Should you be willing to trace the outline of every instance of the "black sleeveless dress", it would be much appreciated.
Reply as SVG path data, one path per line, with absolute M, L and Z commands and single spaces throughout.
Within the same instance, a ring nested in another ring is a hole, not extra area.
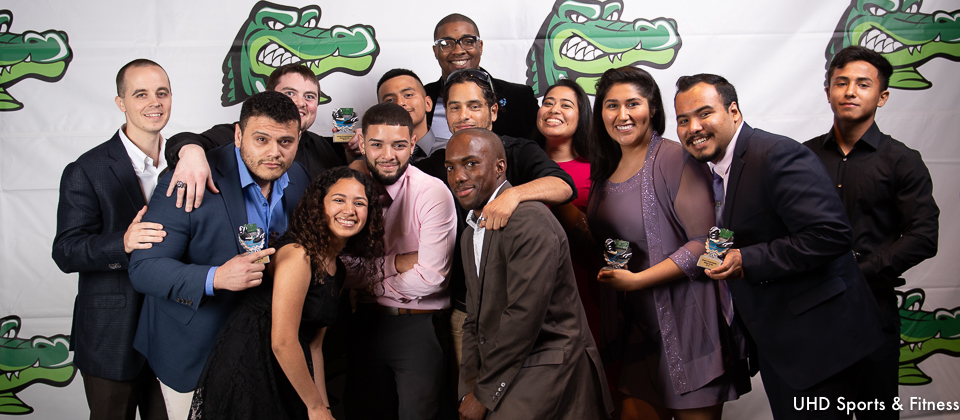
M 273 353 L 271 345 L 271 315 L 273 279 L 265 275 L 262 285 L 245 291 L 237 309 L 222 329 L 202 372 L 191 408 L 190 419 L 201 420 L 226 419 L 308 419 L 306 407 L 284 373 Z M 313 368 L 309 345 L 319 329 L 333 324 L 337 318 L 339 297 L 345 272 L 343 264 L 337 259 L 336 276 L 331 276 L 325 273 L 314 273 L 305 299 L 299 331 L 299 340 L 312 376 Z M 278 249 L 290 242 L 279 242 L 270 245 Z M 319 275 L 324 276 L 321 284 Z

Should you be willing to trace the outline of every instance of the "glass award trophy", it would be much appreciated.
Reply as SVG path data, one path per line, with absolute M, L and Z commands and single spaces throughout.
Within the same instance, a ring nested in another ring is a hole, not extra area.
M 607 264 L 603 269 L 606 270 L 610 270 L 621 269 L 625 267 L 632 256 L 632 250 L 628 241 L 617 239 L 611 239 L 607 238 L 605 242 L 604 253 L 604 257 Z
M 266 236 L 264 230 L 254 223 L 240 226 L 238 235 L 242 248 L 250 253 L 257 252 L 263 250 L 266 243 Z M 266 264 L 270 261 L 269 256 L 265 256 L 254 262 Z
M 349 142 L 354 135 L 354 129 L 358 119 L 358 117 L 353 108 L 336 108 L 332 113 L 336 132 L 333 137 L 335 143 L 344 143 Z
M 718 267 L 723 261 L 722 256 L 733 246 L 733 231 L 716 227 L 712 227 L 709 232 L 706 242 L 706 253 L 700 257 L 696 266 L 706 269 L 713 269 Z

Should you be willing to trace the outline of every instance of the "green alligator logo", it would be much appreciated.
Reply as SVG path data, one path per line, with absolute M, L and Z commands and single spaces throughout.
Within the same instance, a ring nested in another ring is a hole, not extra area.
M 23 402 L 15 394 L 36 383 L 41 383 L 58 387 L 65 387 L 72 381 L 76 372 L 69 349 L 69 335 L 56 335 L 49 337 L 35 336 L 30 339 L 18 338 L 22 322 L 19 316 L 11 315 L 0 319 L 0 414 L 17 415 L 28 414 L 34 411 L 32 407 Z
M 13 111 L 22 109 L 24 105 L 12 97 L 6 90 L 25 78 L 33 78 L 49 82 L 59 81 L 63 76 L 73 56 L 67 40 L 67 34 L 61 31 L 49 30 L 41 33 L 29 31 L 19 34 L 9 32 L 14 18 L 11 10 L 0 10 L 0 111 Z
M 921 13 L 922 0 L 883 1 L 869 0 L 854 0 L 841 19 L 825 52 L 827 67 L 836 53 L 847 46 L 858 45 L 879 52 L 890 61 L 895 70 L 889 82 L 891 88 L 917 90 L 930 88 L 933 84 L 916 71 L 918 67 L 939 56 L 954 61 L 960 61 L 960 10 Z
M 320 7 L 312 5 L 297 9 L 260 0 L 253 8 L 248 18 L 238 33 L 222 67 L 223 75 L 222 106 L 226 107 L 241 102 L 251 95 L 264 91 L 267 79 L 276 68 L 289 63 L 301 63 L 311 69 L 320 79 L 333 72 L 341 72 L 353 75 L 364 75 L 368 73 L 380 52 L 373 27 L 365 25 L 343 26 L 334 26 L 328 29 L 318 27 L 321 14 Z M 320 92 L 319 103 L 329 102 L 330 97 Z
M 921 289 L 913 289 L 906 292 L 897 291 L 899 311 L 901 319 L 901 341 L 899 361 L 899 385 L 924 385 L 932 382 L 932 378 L 918 368 L 919 363 L 936 354 L 944 354 L 955 357 L 960 356 L 960 307 L 949 309 L 940 308 L 929 311 L 922 311 L 926 293 Z
M 667 68 L 673 63 L 681 46 L 681 39 L 677 31 L 677 24 L 674 19 L 658 18 L 652 20 L 638 19 L 631 22 L 619 20 L 624 5 L 621 0 L 602 1 L 596 0 L 558 0 L 540 29 L 527 58 L 527 82 L 538 96 L 543 94 L 549 86 L 564 78 L 574 80 L 589 94 L 595 94 L 595 85 L 602 73 L 609 69 L 630 65 L 643 65 L 655 68 Z

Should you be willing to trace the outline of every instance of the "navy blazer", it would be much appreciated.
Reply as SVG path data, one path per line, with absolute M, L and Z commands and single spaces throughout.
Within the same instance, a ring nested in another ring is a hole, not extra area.
M 729 282 L 738 316 L 745 325 L 761 355 L 786 383 L 794 389 L 805 389 L 826 379 L 870 354 L 881 344 L 882 338 L 878 307 L 851 252 L 851 232 L 844 208 L 821 162 L 808 148 L 789 138 L 754 129 L 744 123 L 734 151 L 722 220 L 725 226 L 734 231 L 734 247 L 740 250 L 745 278 Z
M 130 276 L 135 288 L 146 295 L 134 344 L 135 348 L 145 355 L 151 367 L 163 383 L 179 392 L 188 392 L 195 388 L 204 364 L 221 328 L 235 307 L 239 293 L 221 290 L 212 297 L 204 296 L 207 271 L 244 252 L 237 236 L 238 228 L 248 222 L 233 143 L 211 150 L 207 155 L 213 179 L 221 193 L 206 195 L 203 204 L 189 213 L 175 206 L 176 199 L 165 195 L 172 173 L 161 177 L 144 220 L 162 224 L 167 234 L 163 241 L 149 249 L 135 251 L 131 257 Z M 284 190 L 283 201 L 284 209 L 289 217 L 309 183 L 309 178 L 301 165 L 295 162 L 288 171 L 289 183 Z
M 57 218 L 57 229 L 53 244 L 52 257 L 60 269 L 66 273 L 79 272 L 78 293 L 75 301 L 71 334 L 70 349 L 74 351 L 74 363 L 84 374 L 117 381 L 130 381 L 141 372 L 145 358 L 133 348 L 134 336 L 144 296 L 133 289 L 127 271 L 129 257 L 124 250 L 123 237 L 128 227 L 145 203 L 144 195 L 129 156 L 117 132 L 110 140 L 93 148 L 65 167 L 61 180 Z

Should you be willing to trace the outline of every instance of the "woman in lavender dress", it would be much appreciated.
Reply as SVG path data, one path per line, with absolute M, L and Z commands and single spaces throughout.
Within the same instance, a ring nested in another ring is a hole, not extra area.
M 634 252 L 627 270 L 601 270 L 598 280 L 626 293 L 622 310 L 624 317 L 622 365 L 619 388 L 624 393 L 623 418 L 631 418 L 644 408 L 655 410 L 660 419 L 720 419 L 723 402 L 735 399 L 750 388 L 744 371 L 732 367 L 731 359 L 739 359 L 741 349 L 722 345 L 721 327 L 726 331 L 726 322 L 719 310 L 720 299 L 729 299 L 728 295 L 718 293 L 717 284 L 705 276 L 695 263 L 704 250 L 704 239 L 714 223 L 711 181 L 707 169 L 684 153 L 680 144 L 660 137 L 666 123 L 659 87 L 646 71 L 631 66 L 606 71 L 598 82 L 590 141 L 591 190 L 588 208 L 588 223 L 594 238 L 600 242 L 608 238 L 628 240 Z

